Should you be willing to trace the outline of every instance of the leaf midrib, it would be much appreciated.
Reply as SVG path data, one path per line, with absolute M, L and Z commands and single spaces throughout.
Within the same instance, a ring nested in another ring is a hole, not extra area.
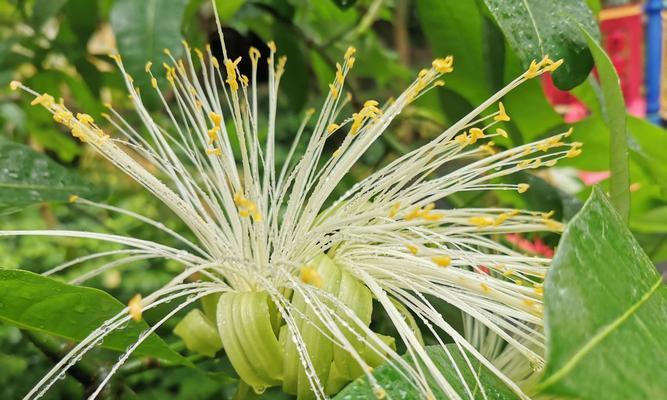
M 621 315 L 602 329 L 584 345 L 558 370 L 538 386 L 538 390 L 543 390 L 552 385 L 561 379 L 573 369 L 595 346 L 601 342 L 623 323 L 627 320 L 646 302 L 652 297 L 663 284 L 663 279 L 660 275 L 655 283 L 640 299 Z
M 527 0 L 522 0 L 527 11 L 536 34 L 540 50 L 542 56 L 545 56 L 545 52 L 543 42 L 536 22 Z

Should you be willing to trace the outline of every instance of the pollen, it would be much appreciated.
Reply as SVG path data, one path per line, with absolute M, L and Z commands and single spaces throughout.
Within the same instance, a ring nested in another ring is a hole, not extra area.
M 321 276 L 314 267 L 310 266 L 303 266 L 300 270 L 300 280 L 304 283 L 320 288 L 323 286 L 323 282 Z
M 417 255 L 418 251 L 418 247 L 414 245 L 410 244 L 406 244 L 405 246 L 413 255 Z
M 214 126 L 219 128 L 221 125 L 222 120 L 222 116 L 221 115 L 214 112 L 210 112 L 208 116 L 209 116 L 209 118 L 214 125 Z
M 543 295 L 544 291 L 543 286 L 540 284 L 535 284 L 533 290 L 536 295 L 541 296 Z
M 581 154 L 582 150 L 578 148 L 574 147 L 572 147 L 566 154 L 566 158 L 573 158 L 578 156 Z
M 449 73 L 453 71 L 453 56 L 446 56 L 448 57 L 435 59 L 432 63 L 432 67 L 440 74 Z
M 529 190 L 530 186 L 529 184 L 525 183 L 521 183 L 517 185 L 517 192 L 520 193 L 524 193 Z
M 491 226 L 495 224 L 495 220 L 489 217 L 480 216 L 476 216 L 474 217 L 469 218 L 469 223 L 476 226 L 481 227 Z
M 94 123 L 94 119 L 89 115 L 84 113 L 78 113 L 76 117 L 79 122 L 85 125 L 89 125 L 93 123 Z
M 207 134 L 209 138 L 209 144 L 211 144 L 216 141 L 218 140 L 218 132 L 220 128 L 217 126 L 215 126 L 207 131 Z
M 400 204 L 401 203 L 397 202 L 390 208 L 388 215 L 389 218 L 394 218 L 398 213 L 400 209 Z
M 79 196 L 73 194 L 68 197 L 68 202 L 71 203 L 75 203 L 79 198 Z
M 474 144 L 477 140 L 485 137 L 484 133 L 481 129 L 477 128 L 471 128 L 469 132 L 470 132 L 470 143 Z
M 153 63 L 150 61 L 148 61 L 145 65 L 145 72 L 148 73 L 151 69 Z
M 140 321 L 142 317 L 142 309 L 141 305 L 142 297 L 140 294 L 137 294 L 131 298 L 128 304 L 128 312 L 134 321 Z
M 446 255 L 439 255 L 431 257 L 431 261 L 440 267 L 447 267 L 451 265 L 451 257 Z
M 337 124 L 335 123 L 331 123 L 327 126 L 327 130 L 326 128 L 328 134 L 332 134 L 333 133 L 341 127 Z
M 207 149 L 206 152 L 208 155 L 221 156 L 222 154 L 222 152 L 220 148 L 215 148 L 211 149 Z
M 45 93 L 36 97 L 32 100 L 30 104 L 33 106 L 36 105 L 41 105 L 45 107 L 46 108 L 50 108 L 55 102 L 54 98 L 50 95 Z
M 500 128 L 497 128 L 496 131 L 496 133 L 504 138 L 508 138 L 508 133 L 504 130 Z
M 505 108 L 502 102 L 499 102 L 498 105 L 499 109 L 498 114 L 494 118 L 495 121 L 501 121 L 506 122 L 512 120 L 506 112 Z
M 530 65 L 528 69 L 525 73 L 524 75 L 526 79 L 531 79 L 539 75 L 540 71 L 539 70 L 540 67 L 538 63 L 534 60 L 532 60 Z
M 354 55 L 356 52 L 356 48 L 351 46 L 349 46 L 344 55 L 344 59 L 347 60 L 351 59 Z

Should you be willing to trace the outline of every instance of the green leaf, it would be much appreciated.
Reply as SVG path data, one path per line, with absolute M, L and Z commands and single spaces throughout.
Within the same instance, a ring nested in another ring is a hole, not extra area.
M 246 0 L 215 0 L 215 5 L 216 5 L 219 17 L 222 22 L 226 21 L 232 18 L 241 7 L 242 7 Z
M 447 86 L 461 95 L 471 104 L 478 104 L 485 100 L 490 93 L 485 72 L 485 64 L 483 59 L 482 34 L 482 16 L 476 2 L 471 1 L 417 0 L 417 9 L 422 28 L 434 52 L 434 56 L 439 57 L 454 55 L 454 72 L 445 77 Z
M 98 199 L 103 197 L 104 191 L 85 181 L 74 172 L 58 164 L 45 155 L 34 151 L 26 146 L 0 139 L 0 208 L 15 206 L 25 206 L 42 202 L 51 201 L 66 202 L 72 194 L 91 199 Z
M 148 75 L 144 72 L 145 62 L 152 61 L 155 66 L 161 66 L 163 62 L 171 63 L 170 59 L 162 52 L 165 48 L 170 50 L 176 60 L 183 52 L 181 44 L 181 24 L 188 0 L 148 0 L 144 1 L 128 0 L 117 0 L 112 8 L 110 18 L 111 25 L 116 38 L 119 51 L 123 58 L 123 62 L 128 73 L 133 76 L 143 93 L 148 93 L 150 88 Z M 158 81 L 162 82 L 162 74 L 156 74 Z
M 602 90 L 602 113 L 603 119 L 610 132 L 610 168 L 611 172 L 610 189 L 610 200 L 625 222 L 628 218 L 630 206 L 630 195 L 629 188 L 630 184 L 627 125 L 625 105 L 619 79 L 613 64 L 604 51 L 596 41 L 586 30 L 582 29 L 594 58 L 597 69 Z
M 586 79 L 593 66 L 593 61 L 586 40 L 581 36 L 579 26 L 583 26 L 589 34 L 599 37 L 599 31 L 594 16 L 584 0 L 555 1 L 551 0 L 483 0 L 504 33 L 507 40 L 526 69 L 532 60 L 539 60 L 548 55 L 555 60 L 562 58 L 566 61 L 553 75 L 555 85 L 563 90 L 571 89 Z
M 541 392 L 561 396 L 589 399 L 652 399 L 667 398 L 667 369 L 663 368 L 667 353 L 667 290 L 662 278 L 600 189 L 595 189 L 580 213 L 570 222 L 562 238 L 545 283 L 545 327 L 548 347 L 546 369 L 538 388 Z
M 56 280 L 26 271 L 16 270 L 0 269 L 0 319 L 20 327 L 54 335 L 70 340 L 81 341 L 91 332 L 122 310 L 124 306 L 110 295 L 98 289 L 69 285 Z M 148 326 L 144 321 L 138 322 L 131 321 L 125 329 L 114 331 L 105 338 L 102 347 L 124 352 Z M 155 357 L 168 361 L 181 364 L 188 363 L 183 357 L 169 348 L 161 338 L 153 334 L 138 347 L 134 354 Z
M 451 360 L 446 352 L 439 346 L 426 347 L 426 351 L 440 371 L 462 398 L 470 398 L 452 363 L 452 359 L 465 380 L 475 399 L 481 399 L 485 398 L 499 400 L 519 398 L 508 388 L 491 372 L 470 355 L 468 357 L 484 389 L 486 398 L 482 393 L 462 354 L 454 344 L 445 345 L 451 354 Z M 385 389 L 388 398 L 395 400 L 415 400 L 423 398 L 411 382 L 406 379 L 398 370 L 387 364 L 383 364 L 372 371 L 379 385 Z M 374 400 L 378 398 L 374 393 L 365 376 L 351 383 L 335 396 L 334 400 Z M 435 398 L 440 399 L 448 398 L 445 394 L 438 390 L 434 390 Z M 431 388 L 438 388 L 437 384 L 432 377 L 427 377 Z M 413 364 L 412 358 L 406 355 L 404 359 Z
M 342 9 L 346 9 L 354 5 L 357 1 L 358 0 L 332 0 L 336 5 Z
M 32 23 L 35 28 L 40 29 L 45 22 L 57 14 L 62 7 L 66 4 L 68 0 L 36 0 L 33 7 Z

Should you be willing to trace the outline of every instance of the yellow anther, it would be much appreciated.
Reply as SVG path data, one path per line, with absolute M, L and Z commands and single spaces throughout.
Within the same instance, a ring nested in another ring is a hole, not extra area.
M 342 151 L 341 148 L 339 148 L 332 153 L 332 158 L 336 158 L 339 157 Z
M 520 193 L 524 193 L 529 190 L 530 186 L 529 184 L 525 183 L 521 183 L 517 185 L 517 192 Z
M 528 69 L 525 73 L 524 75 L 526 79 L 531 79 L 539 75 L 540 73 L 540 67 L 538 63 L 534 60 L 532 60 L 530 65 Z
M 356 48 L 349 46 L 344 55 L 344 59 L 347 60 L 351 59 L 352 57 L 356 52 Z
M 72 127 L 71 133 L 73 137 L 77 138 L 82 142 L 86 142 L 86 138 L 84 133 L 80 125 L 77 124 Z
M 418 74 L 418 78 L 422 79 L 423 78 L 428 74 L 429 70 L 427 69 L 421 69 Z
M 49 108 L 53 105 L 55 101 L 53 97 L 50 95 L 45 93 L 40 95 L 39 95 L 32 100 L 30 104 L 33 106 L 36 105 L 41 105 L 45 107 L 45 108 Z
M 516 279 L 515 281 L 514 279 L 514 283 L 519 286 L 524 286 L 524 281 L 520 279 Z
M 421 216 L 422 214 L 422 210 L 419 208 L 417 208 L 412 210 L 404 216 L 404 219 L 408 221 L 412 220 Z
M 274 41 L 269 41 L 267 44 L 267 45 L 272 53 L 274 53 L 278 50 L 277 49 L 276 45 Z
M 388 215 L 389 218 L 394 218 L 398 213 L 400 209 L 400 204 L 401 203 L 397 202 L 390 208 Z
M 64 110 L 62 110 L 57 112 L 53 114 L 53 119 L 57 122 L 71 128 L 72 127 L 72 123 L 73 115 L 70 111 Z
M 145 65 L 145 72 L 148 73 L 151 69 L 153 63 L 150 61 L 148 61 Z
M 249 52 L 249 56 L 253 64 L 256 64 L 260 57 L 261 57 L 261 53 L 258 49 L 254 47 L 250 47 Z
M 477 216 L 473 217 L 470 217 L 468 221 L 471 224 L 480 227 L 492 226 L 495 222 L 495 220 L 489 217 L 481 216 Z
M 121 64 L 122 63 L 122 59 L 120 55 L 121 54 L 109 54 L 109 57 L 114 60 L 117 64 Z
M 378 106 L 379 103 L 375 100 L 368 100 L 364 103 L 363 108 L 370 109 L 371 109 Z
M 246 75 L 242 74 L 240 78 L 242 83 L 243 87 L 248 87 L 249 79 Z
M 471 128 L 469 132 L 470 132 L 470 143 L 472 144 L 476 143 L 477 140 L 485 137 L 484 133 L 481 129 L 477 128 Z
M 431 261 L 440 267 L 447 267 L 451 265 L 451 257 L 446 255 L 438 255 L 431 257 Z
M 79 198 L 79 196 L 77 195 L 71 194 L 68 198 L 68 202 L 71 203 L 75 203 Z
M 414 255 L 417 255 L 418 251 L 418 247 L 414 245 L 410 244 L 405 244 L 406 248 Z
M 276 75 L 279 77 L 284 73 L 285 69 L 286 62 L 287 60 L 287 56 L 281 56 L 280 58 L 279 56 L 278 63 L 276 69 Z
M 300 280 L 304 283 L 315 286 L 319 288 L 323 286 L 321 275 L 317 272 L 315 268 L 311 266 L 303 266 L 300 270 Z
M 330 123 L 327 127 L 327 129 L 326 129 L 328 134 L 332 134 L 334 132 L 339 129 L 340 126 L 338 124 L 334 123 Z
M 190 47 L 187 41 L 186 40 L 182 40 L 181 42 L 186 51 L 190 52 Z
M 339 90 L 338 89 L 335 85 L 331 84 L 329 84 L 329 86 L 332 98 L 334 98 L 334 99 L 338 97 Z
M 261 222 L 262 220 L 262 214 L 258 212 L 256 212 L 252 214 L 253 220 L 256 222 Z
M 569 158 L 573 158 L 578 156 L 582 153 L 581 149 L 574 147 L 573 147 L 566 153 L 566 157 Z
M 550 210 L 552 211 L 542 213 L 540 214 L 542 218 L 543 218 L 547 219 L 552 217 L 555 213 L 555 211 L 554 210 Z
M 424 206 L 423 210 L 428 212 L 429 211 L 433 210 L 435 207 L 435 203 L 431 202 L 432 203 L 429 203 L 425 206 Z
M 204 54 L 203 53 L 200 49 L 196 48 L 195 47 L 194 51 L 200 61 L 203 62 L 204 58 Z
M 534 293 L 539 296 L 542 296 L 544 292 L 543 286 L 540 284 L 536 284 L 533 289 Z
M 373 388 L 373 392 L 377 399 L 382 400 L 386 397 L 386 390 L 381 387 L 378 386 Z
M 512 120 L 506 112 L 505 108 L 502 102 L 498 103 L 499 110 L 498 114 L 494 118 L 495 121 L 502 121 L 506 122 Z
M 561 231 L 564 229 L 564 225 L 560 222 L 549 219 L 543 219 L 543 223 L 550 229 L 556 231 Z
M 208 116 L 209 116 L 209 118 L 216 128 L 221 126 L 222 119 L 222 117 L 221 115 L 214 112 L 210 112 Z
M 433 83 L 433 85 L 436 87 L 440 87 L 445 86 L 445 82 L 442 80 L 438 80 Z
M 524 298 L 523 300 L 522 298 L 522 303 L 526 306 L 531 307 L 535 305 L 535 301 L 529 298 Z
M 501 214 L 495 219 L 494 224 L 495 225 L 497 226 L 500 225 L 510 218 L 516 215 L 514 212 L 507 212 Z
M 493 141 L 491 141 L 486 144 L 481 146 L 480 145 L 480 149 L 490 155 L 496 154 L 497 150 L 494 148 L 495 144 Z
M 151 86 L 155 89 L 157 89 L 158 85 L 157 79 L 155 78 L 151 78 Z
M 164 48 L 163 51 L 164 54 L 168 56 L 172 54 L 171 53 L 169 49 L 168 48 Z
M 504 138 L 508 138 L 508 133 L 504 130 L 500 128 L 497 128 L 496 131 L 496 133 Z
M 462 146 L 465 146 L 471 143 L 466 133 L 460 133 L 462 134 L 457 135 L 454 140 L 459 144 Z
M 206 152 L 208 155 L 221 156 L 222 154 L 222 152 L 220 148 L 215 148 L 211 149 L 207 149 Z
M 436 71 L 437 72 L 441 74 L 448 73 L 453 71 L 453 56 L 446 56 L 448 57 L 435 59 L 432 63 L 432 66 Z
M 83 113 L 78 113 L 76 116 L 77 120 L 81 123 L 85 125 L 89 125 L 93 123 L 95 121 L 94 120 L 90 115 Z
M 207 131 L 207 134 L 209 138 L 209 144 L 211 144 L 216 141 L 218 140 L 218 132 L 220 128 L 217 126 L 215 126 Z
M 552 167 L 556 165 L 557 161 L 556 159 L 551 159 L 553 160 L 550 160 L 544 163 L 544 165 L 548 167 Z
M 312 108 L 308 108 L 305 112 L 305 115 L 308 117 L 312 116 L 316 111 L 315 108 L 311 107 Z
M 239 210 L 239 215 L 244 218 L 245 218 L 250 216 L 250 212 L 246 209 L 243 209 Z
M 550 59 L 548 64 L 544 67 L 545 71 L 552 72 L 559 68 L 563 63 L 564 61 L 564 59 L 560 59 L 556 61 L 551 61 Z
M 488 293 L 492 292 L 491 291 L 491 288 L 485 283 L 481 283 L 480 286 L 483 292 Z
M 442 220 L 444 218 L 444 214 L 440 213 L 422 213 L 421 217 L 425 220 L 428 221 L 433 221 L 433 222 Z
M 131 317 L 134 321 L 140 321 L 142 317 L 142 307 L 141 305 L 142 297 L 140 294 L 136 294 L 136 295 L 132 297 L 128 303 L 128 312 Z
M 566 132 L 562 134 L 564 136 L 562 137 L 567 137 L 571 136 L 572 132 L 573 134 L 573 129 L 571 126 Z
M 17 90 L 21 85 L 21 82 L 16 80 L 12 80 L 9 85 L 10 89 L 13 91 Z
M 210 56 L 210 59 L 211 63 L 215 69 L 219 69 L 220 67 L 219 63 L 216 57 L 214 56 Z

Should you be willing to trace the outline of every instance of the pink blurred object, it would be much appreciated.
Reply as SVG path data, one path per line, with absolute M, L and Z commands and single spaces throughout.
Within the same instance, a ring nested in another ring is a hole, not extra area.
M 582 181 L 585 185 L 589 186 L 594 185 L 605 180 L 609 178 L 611 174 L 610 171 L 578 171 L 578 176 Z
M 626 106 L 630 114 L 640 117 L 645 117 L 646 101 L 642 92 L 642 83 L 644 79 L 643 56 L 644 29 L 642 18 L 643 14 L 640 3 L 606 8 L 601 11 L 599 16 L 601 33 L 603 38 L 602 42 L 605 49 L 614 65 L 619 76 Z M 587 107 L 572 95 L 555 87 L 550 75 L 546 74 L 541 78 L 545 94 L 556 110 L 564 116 L 565 123 L 573 123 L 585 118 L 588 114 Z
M 508 234 L 505 236 L 508 241 L 516 246 L 520 249 L 524 251 L 543 256 L 548 257 L 553 257 L 554 253 L 554 250 L 546 244 L 544 242 L 541 238 L 538 237 L 531 241 L 522 237 L 518 234 Z

